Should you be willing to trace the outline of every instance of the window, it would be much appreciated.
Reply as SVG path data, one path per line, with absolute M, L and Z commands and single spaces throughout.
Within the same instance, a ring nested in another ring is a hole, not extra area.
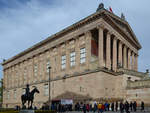
M 70 64 L 71 68 L 73 66 L 75 66 L 75 52 L 71 52 L 70 55 Z
M 47 96 L 48 96 L 49 93 L 48 84 L 45 84 L 44 87 L 44 95 Z
M 66 68 L 66 55 L 62 55 L 61 60 L 61 68 L 64 69 Z
M 16 90 L 14 90 L 14 99 L 16 99 Z
M 37 65 L 35 63 L 34 68 L 34 76 L 37 76 Z
M 48 60 L 46 64 L 46 69 L 47 73 L 49 73 L 50 61 Z
M 86 52 L 85 48 L 81 48 L 80 51 L 80 62 L 81 64 L 85 63 L 86 59 Z

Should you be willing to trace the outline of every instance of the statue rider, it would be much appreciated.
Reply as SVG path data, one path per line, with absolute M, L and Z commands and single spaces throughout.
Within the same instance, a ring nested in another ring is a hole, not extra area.
M 27 98 L 28 100 L 30 91 L 29 85 L 30 84 L 27 84 L 25 90 L 25 95 Z

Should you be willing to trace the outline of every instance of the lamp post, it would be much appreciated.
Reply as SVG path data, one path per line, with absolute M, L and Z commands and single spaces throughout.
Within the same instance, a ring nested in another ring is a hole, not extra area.
M 50 66 L 48 67 L 49 73 L 49 101 L 48 99 L 49 103 L 49 108 L 51 105 L 51 98 L 50 94 L 51 92 L 50 91 L 51 87 L 50 80 L 51 82 L 50 77 L 50 71 L 51 67 Z

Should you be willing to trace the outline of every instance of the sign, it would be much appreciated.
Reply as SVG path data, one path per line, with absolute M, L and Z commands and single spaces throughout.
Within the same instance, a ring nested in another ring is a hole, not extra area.
M 73 100 L 71 99 L 61 99 L 61 103 L 62 105 L 73 104 Z

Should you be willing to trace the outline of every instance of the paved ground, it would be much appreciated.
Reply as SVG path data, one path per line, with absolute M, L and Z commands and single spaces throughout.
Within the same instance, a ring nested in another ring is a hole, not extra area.
M 150 111 L 140 112 L 142 111 L 138 111 L 136 112 L 129 112 L 132 113 L 150 113 Z M 70 112 L 64 112 L 67 113 L 84 113 L 82 112 L 77 112 L 74 111 Z M 121 112 L 116 112 L 108 111 L 110 112 L 106 111 L 108 112 L 102 112 L 105 113 L 119 113 Z M 92 112 L 85 112 L 88 113 L 94 113 Z M 99 112 L 94 112 L 97 113 Z M 125 111 L 124 113 L 126 113 Z

